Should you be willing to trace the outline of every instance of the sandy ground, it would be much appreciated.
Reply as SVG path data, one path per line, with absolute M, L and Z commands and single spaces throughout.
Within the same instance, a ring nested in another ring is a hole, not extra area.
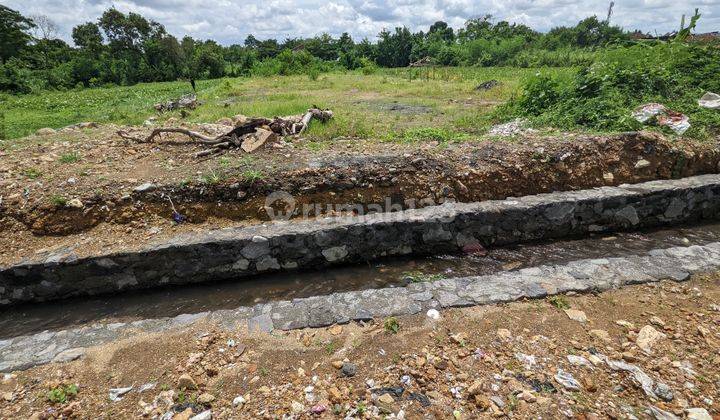
M 52 364 L 6 375 L 0 385 L 0 418 L 162 418 L 186 419 L 199 414 L 216 418 L 482 418 L 507 416 L 515 418 L 669 418 L 720 419 L 720 273 L 694 276 L 689 282 L 640 285 L 598 294 L 562 296 L 535 301 L 441 311 L 439 320 L 433 320 L 425 314 L 397 318 L 397 332 L 393 332 L 394 320 L 389 320 L 252 336 L 245 331 L 220 331 L 209 325 L 197 325 L 183 331 L 144 336 L 92 349 L 84 359 L 64 364 Z M 133 386 L 118 402 L 109 398 L 110 389 Z M 153 386 L 140 392 L 145 384 Z

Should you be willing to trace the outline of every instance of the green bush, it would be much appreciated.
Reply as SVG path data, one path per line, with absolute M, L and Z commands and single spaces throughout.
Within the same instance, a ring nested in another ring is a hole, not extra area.
M 30 93 L 31 89 L 28 81 L 30 76 L 30 71 L 24 67 L 20 61 L 14 58 L 12 58 L 3 64 L 0 64 L 0 91 L 4 91 L 14 93 Z
M 685 134 L 692 137 L 703 138 L 720 131 L 720 112 L 699 108 L 696 100 L 707 91 L 719 91 L 720 84 L 720 49 L 717 44 L 685 43 L 672 42 L 651 45 L 639 44 L 625 48 L 613 48 L 598 52 L 594 63 L 578 70 L 572 80 L 562 80 L 558 77 L 539 74 L 523 83 L 523 93 L 498 110 L 498 115 L 505 115 L 529 117 L 541 124 L 570 129 L 580 126 L 591 129 L 617 131 L 639 129 L 642 125 L 631 116 L 632 110 L 643 103 L 660 102 L 672 110 L 684 113 L 690 117 L 691 129 Z

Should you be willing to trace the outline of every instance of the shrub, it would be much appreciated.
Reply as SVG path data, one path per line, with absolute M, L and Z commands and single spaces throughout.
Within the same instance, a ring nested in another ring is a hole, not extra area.
M 711 44 L 689 44 L 672 42 L 652 45 L 640 44 L 626 48 L 613 48 L 598 53 L 594 63 L 578 70 L 572 80 L 563 80 L 556 76 L 549 76 L 540 73 L 524 82 L 522 94 L 510 101 L 507 105 L 498 108 L 497 115 L 533 117 L 539 123 L 562 128 L 586 127 L 591 129 L 620 131 L 639 129 L 642 125 L 631 116 L 632 110 L 643 103 L 659 102 L 676 111 L 684 113 L 690 117 L 691 129 L 685 134 L 692 137 L 704 138 L 720 130 L 720 113 L 698 107 L 697 100 L 706 90 L 717 91 L 720 87 L 720 48 Z

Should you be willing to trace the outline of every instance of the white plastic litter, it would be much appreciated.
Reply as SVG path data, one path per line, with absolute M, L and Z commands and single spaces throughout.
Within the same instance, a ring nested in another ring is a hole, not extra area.
M 580 391 L 582 389 L 582 385 L 569 373 L 562 370 L 563 369 L 558 369 L 557 374 L 554 376 L 555 380 L 568 390 Z
M 440 313 L 435 309 L 431 309 L 427 311 L 426 315 L 431 319 L 436 320 L 440 319 Z
M 133 385 L 129 387 L 109 389 L 109 399 L 112 401 L 120 401 L 124 395 L 131 391 L 133 389 Z
M 681 113 L 667 109 L 664 105 L 657 103 L 649 103 L 640 106 L 633 111 L 632 116 L 638 121 L 642 123 L 646 123 L 650 121 L 654 118 L 658 126 L 666 126 L 675 132 L 676 134 L 681 135 L 690 128 L 689 117 Z
M 698 100 L 698 104 L 702 107 L 711 109 L 720 110 L 720 95 L 711 92 L 707 92 Z

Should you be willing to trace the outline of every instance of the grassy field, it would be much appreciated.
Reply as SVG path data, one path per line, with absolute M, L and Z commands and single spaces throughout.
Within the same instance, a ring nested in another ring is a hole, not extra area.
M 301 113 L 312 105 L 334 109 L 336 117 L 331 123 L 324 125 L 315 124 L 308 134 L 317 139 L 328 139 L 340 136 L 403 140 L 438 139 L 479 134 L 491 124 L 489 115 L 494 105 L 506 101 L 518 88 L 523 79 L 537 73 L 538 69 L 500 68 L 426 68 L 422 69 L 381 69 L 370 75 L 354 72 L 322 74 L 315 80 L 307 76 L 281 76 L 258 78 L 227 78 L 198 82 L 198 97 L 204 103 L 185 118 L 190 122 L 214 122 L 220 118 L 241 114 L 249 116 L 275 116 Z M 155 114 L 152 105 L 190 92 L 189 82 L 170 82 L 137 85 L 128 87 L 99 88 L 2 97 L 4 112 L 4 134 L 7 139 L 14 139 L 29 135 L 44 127 L 58 128 L 84 121 L 138 125 Z M 476 85 L 491 79 L 499 81 L 499 85 L 487 91 L 475 90 Z M 547 73 L 569 74 L 570 69 L 543 69 Z M 179 117 L 179 113 L 167 113 L 157 117 L 160 121 L 172 117 Z

